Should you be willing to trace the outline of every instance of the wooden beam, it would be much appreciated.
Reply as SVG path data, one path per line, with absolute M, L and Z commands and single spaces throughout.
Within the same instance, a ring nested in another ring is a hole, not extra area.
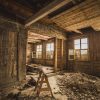
M 32 10 L 28 8 L 23 6 L 23 5 L 17 3 L 13 0 L 0 0 L 0 4 L 4 6 L 4 7 L 8 9 L 12 12 L 18 14 L 16 15 L 21 15 L 27 17 L 27 18 L 33 15 L 33 11 Z
M 64 50 L 63 46 L 64 48 L 64 41 L 65 40 L 61 39 L 61 70 L 63 70 L 63 59 L 64 53 L 63 55 Z
M 33 16 L 27 20 L 26 21 L 25 27 L 27 27 L 39 20 L 44 17 L 56 10 L 63 6 L 73 0 L 56 0 L 54 1 L 41 10 Z
M 57 69 L 57 38 L 55 36 L 54 48 L 54 70 L 56 73 Z
M 4 9 L 0 4 L 0 17 L 5 18 L 8 20 L 20 23 L 24 25 L 24 22 L 25 20 L 21 18 L 18 16 L 17 16 L 11 12 L 9 12 L 6 8 Z

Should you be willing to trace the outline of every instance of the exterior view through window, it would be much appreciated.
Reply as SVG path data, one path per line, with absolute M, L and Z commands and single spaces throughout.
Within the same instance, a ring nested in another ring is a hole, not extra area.
M 47 43 L 46 48 L 46 59 L 53 59 L 54 55 L 54 43 Z
M 36 58 L 41 59 L 42 57 L 42 45 L 37 45 L 36 50 Z
M 88 60 L 88 39 L 86 38 L 80 38 L 82 39 L 78 39 L 74 40 L 74 44 L 75 54 L 75 60 Z

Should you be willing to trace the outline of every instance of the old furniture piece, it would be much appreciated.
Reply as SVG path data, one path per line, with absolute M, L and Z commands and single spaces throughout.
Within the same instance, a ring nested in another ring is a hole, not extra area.
M 52 72 L 54 71 L 49 68 L 45 67 L 40 67 L 39 70 L 39 76 L 37 82 L 37 86 L 36 84 L 35 91 L 36 91 L 38 96 L 39 96 L 40 92 L 43 91 L 50 91 L 52 98 L 53 96 L 52 90 L 49 83 L 48 78 L 49 77 L 53 75 L 56 75 Z M 46 83 L 46 87 L 42 87 L 44 83 L 45 85 Z

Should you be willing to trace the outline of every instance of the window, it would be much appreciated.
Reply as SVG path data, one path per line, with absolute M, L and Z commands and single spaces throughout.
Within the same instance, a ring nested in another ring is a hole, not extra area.
M 69 49 L 68 56 L 69 54 L 68 59 L 70 60 L 74 60 L 74 49 Z
M 46 46 L 46 58 L 49 59 L 53 59 L 54 53 L 54 43 L 48 43 Z
M 37 45 L 36 50 L 36 58 L 41 59 L 42 57 L 42 45 Z
M 74 44 L 75 54 L 75 60 L 88 60 L 88 39 L 86 38 L 81 38 L 83 39 L 78 39 L 74 40 Z

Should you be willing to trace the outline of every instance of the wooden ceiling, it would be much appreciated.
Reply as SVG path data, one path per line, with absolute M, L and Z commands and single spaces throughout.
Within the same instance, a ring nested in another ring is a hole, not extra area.
M 48 39 L 52 38 L 52 37 L 44 35 L 42 35 L 35 33 L 31 31 L 28 31 L 28 43 L 33 43 L 40 42 L 44 40 L 48 40 Z
M 71 32 L 81 33 L 80 29 L 82 29 L 88 27 L 92 27 L 94 30 L 99 31 L 100 31 L 100 0 L 83 0 L 83 2 L 73 3 L 71 2 L 66 5 L 65 4 L 65 9 L 63 5 L 63 7 L 61 10 L 61 8 L 56 11 L 52 13 L 40 20 L 41 23 L 50 24 L 52 24 L 65 30 Z
M 17 21 L 23 24 L 25 23 L 25 20 L 32 16 L 36 13 L 41 9 L 46 6 L 54 0 L 0 0 L 0 16 L 6 17 L 13 20 Z
M 81 33 L 79 31 L 79 30 L 85 27 L 91 27 L 95 29 L 96 30 L 100 30 L 100 0 L 0 0 L 0 16 L 2 16 L 18 22 L 25 25 L 25 26 L 29 26 L 34 23 L 38 21 L 38 22 L 49 25 L 54 25 L 54 26 L 59 28 L 67 32 L 68 31 L 72 31 Z

